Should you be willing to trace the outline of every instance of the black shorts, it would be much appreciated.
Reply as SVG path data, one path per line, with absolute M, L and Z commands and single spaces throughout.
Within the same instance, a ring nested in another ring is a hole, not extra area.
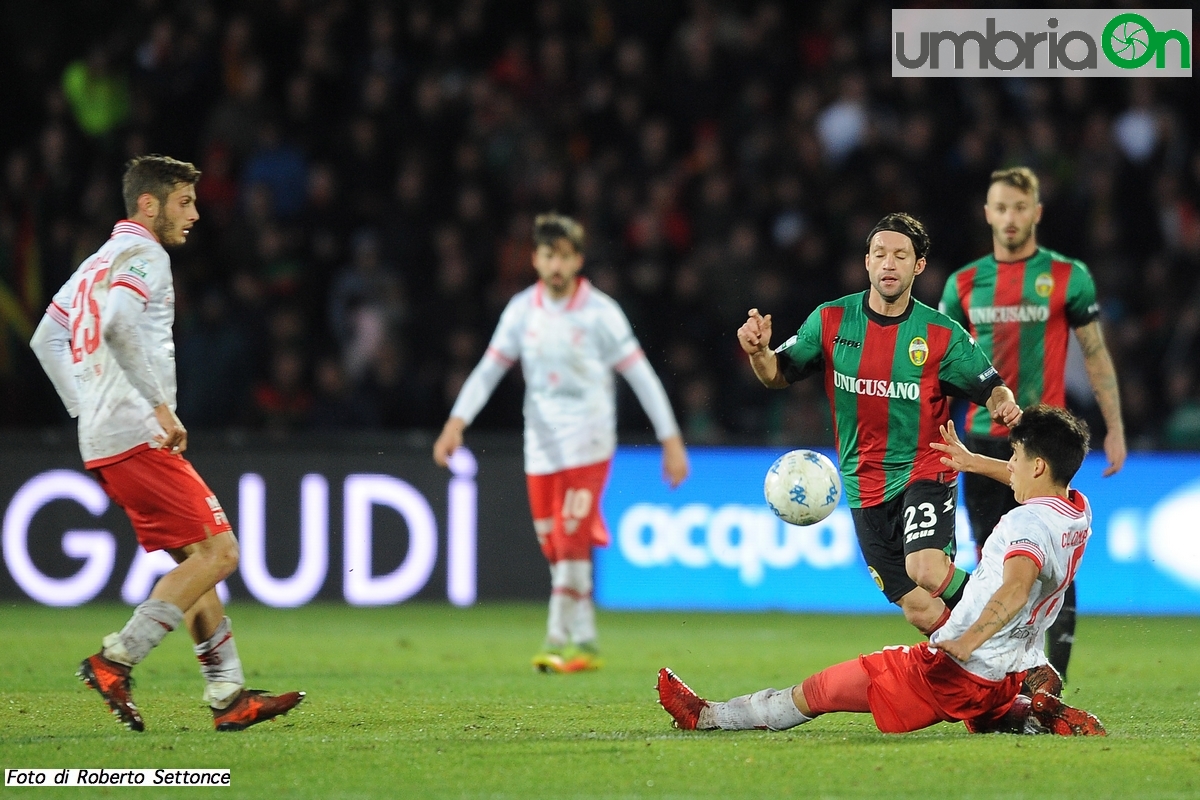
M 909 485 L 900 495 L 882 504 L 866 508 L 852 508 L 851 511 L 861 551 L 876 584 L 890 602 L 895 603 L 918 585 L 908 575 L 905 564 L 907 554 L 921 550 L 936 549 L 945 552 L 952 561 L 956 554 L 955 528 L 957 484 L 920 479 Z
M 981 475 L 963 473 L 965 502 L 971 525 L 972 535 L 977 548 L 981 549 L 1002 516 L 1019 505 L 1010 486 Z M 967 436 L 964 443 L 972 452 L 1006 461 L 1012 456 L 1012 449 L 1007 439 L 976 436 Z

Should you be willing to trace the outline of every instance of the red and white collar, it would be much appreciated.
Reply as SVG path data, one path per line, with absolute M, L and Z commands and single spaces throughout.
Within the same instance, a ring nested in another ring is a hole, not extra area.
M 575 290 L 565 307 L 565 311 L 574 311 L 582 307 L 590 294 L 590 282 L 584 277 L 580 277 Z M 532 303 L 535 308 L 545 308 L 543 283 L 539 280 L 534 287 Z
M 157 242 L 157 238 L 151 233 L 151 231 L 141 224 L 132 220 L 125 219 L 118 222 L 114 227 L 111 236 L 115 236 L 121 234 L 130 234 L 140 236 Z
M 1047 506 L 1069 518 L 1082 518 L 1084 510 L 1084 496 L 1076 490 L 1070 489 L 1067 499 L 1056 496 L 1041 496 L 1028 499 L 1025 503 Z

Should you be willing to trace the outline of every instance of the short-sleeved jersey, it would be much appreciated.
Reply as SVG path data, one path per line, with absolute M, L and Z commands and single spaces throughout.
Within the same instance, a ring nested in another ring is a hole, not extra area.
M 1092 322 L 1099 314 L 1094 281 L 1086 265 L 1040 246 L 1034 255 L 1024 261 L 998 262 L 993 254 L 972 262 L 949 276 L 939 308 L 972 334 L 1010 388 L 1022 409 L 1041 401 L 1059 407 L 1065 406 L 1065 371 L 1069 330 Z M 973 405 L 967 414 L 966 432 L 981 436 L 1006 437 L 1006 428 L 992 420 L 985 410 Z
M 620 305 L 581 277 L 575 293 L 560 311 L 545 299 L 540 281 L 514 296 L 505 308 L 486 353 L 506 366 L 520 361 L 526 386 L 524 405 L 524 449 L 526 474 L 546 474 L 611 459 L 616 447 L 616 407 L 614 370 L 621 370 L 645 356 Z
M 974 651 L 964 665 L 967 670 L 989 680 L 1001 680 L 1006 674 L 1020 671 L 1045 662 L 1042 647 L 1045 632 L 1058 616 L 1064 592 L 1079 568 L 1091 530 L 1092 513 L 1087 497 L 1071 489 L 1067 499 L 1054 496 L 1033 498 L 1004 515 L 983 547 L 982 558 L 949 620 L 931 636 L 931 645 L 960 636 L 977 621 L 989 601 L 1002 584 L 1005 561 L 1015 556 L 1028 557 L 1038 565 L 1039 573 L 1027 602 L 1020 612 Z
M 79 398 L 79 439 L 81 454 L 88 469 L 119 461 L 133 452 L 153 445 L 154 435 L 162 433 L 149 400 L 133 387 L 104 338 L 105 310 L 111 292 L 132 291 L 142 302 L 144 310 L 136 326 L 149 359 L 149 365 L 164 392 L 163 402 L 174 408 L 176 401 L 176 380 L 172 331 L 175 299 L 169 255 L 145 227 L 126 219 L 115 226 L 109 239 L 96 253 L 84 261 L 53 298 L 46 314 L 67 329 Z
M 931 441 L 940 441 L 939 427 L 950 418 L 949 396 L 958 396 L 985 404 L 993 388 L 1003 384 L 987 357 L 960 325 L 914 298 L 902 316 L 888 317 L 870 310 L 865 292 L 824 304 L 811 313 L 797 333 L 776 349 L 782 373 L 790 383 L 822 370 L 831 407 L 845 491 L 850 507 L 871 507 L 893 499 L 916 479 L 952 480 L 956 474 L 940 464 L 940 453 L 929 447 Z

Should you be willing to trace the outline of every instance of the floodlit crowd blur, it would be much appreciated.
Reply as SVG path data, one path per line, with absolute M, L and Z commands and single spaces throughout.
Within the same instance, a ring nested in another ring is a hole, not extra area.
M 480 355 L 507 300 L 536 278 L 529 261 L 532 218 L 549 209 L 575 215 L 588 229 L 586 276 L 621 303 L 670 394 L 689 443 L 754 442 L 828 444 L 832 437 L 822 386 L 814 380 L 774 393 L 758 386 L 733 335 L 751 306 L 774 314 L 775 342 L 783 341 L 818 303 L 866 288 L 863 236 L 883 213 L 904 209 L 924 220 L 934 241 L 928 269 L 915 283 L 918 298 L 935 306 L 949 272 L 991 250 L 981 208 L 991 170 L 1024 163 L 1039 173 L 1045 211 L 1039 242 L 1088 263 L 1098 283 L 1105 330 L 1120 378 L 1128 436 L 1133 448 L 1200 447 L 1200 153 L 1193 88 L 1186 79 L 892 79 L 890 72 L 890 6 L 876 3 L 694 2 L 465 0 L 455 3 L 272 0 L 75 2 L 53 15 L 37 4 L 7 4 L 0 27 L 0 101 L 7 110 L 0 142 L 0 426 L 34 428 L 66 424 L 64 413 L 26 344 L 52 294 L 123 216 L 119 183 L 123 163 L 133 155 L 157 151 L 197 163 L 200 219 L 186 247 L 174 252 L 179 415 L 190 428 L 267 430 L 436 429 Z M 477 422 L 477 428 L 519 428 L 522 385 L 513 373 Z M 1069 365 L 1070 401 L 1100 425 L 1080 356 Z M 649 431 L 630 392 L 621 389 L 623 429 Z

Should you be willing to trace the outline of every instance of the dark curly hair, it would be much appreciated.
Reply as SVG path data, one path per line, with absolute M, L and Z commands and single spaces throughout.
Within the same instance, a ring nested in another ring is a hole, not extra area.
M 1090 433 L 1087 424 L 1064 409 L 1044 404 L 1036 404 L 1025 410 L 1019 423 L 1010 430 L 1009 439 L 1012 444 L 1021 444 L 1026 456 L 1042 458 L 1047 464 L 1053 480 L 1058 485 L 1067 486 L 1080 467 L 1089 449 Z
M 912 243 L 915 254 L 917 260 L 926 258 L 930 250 L 930 238 L 923 224 L 916 218 L 906 213 L 897 212 L 886 215 L 872 229 L 866 238 L 866 251 L 870 252 L 873 236 L 882 231 L 890 231 L 900 233 L 908 237 Z

